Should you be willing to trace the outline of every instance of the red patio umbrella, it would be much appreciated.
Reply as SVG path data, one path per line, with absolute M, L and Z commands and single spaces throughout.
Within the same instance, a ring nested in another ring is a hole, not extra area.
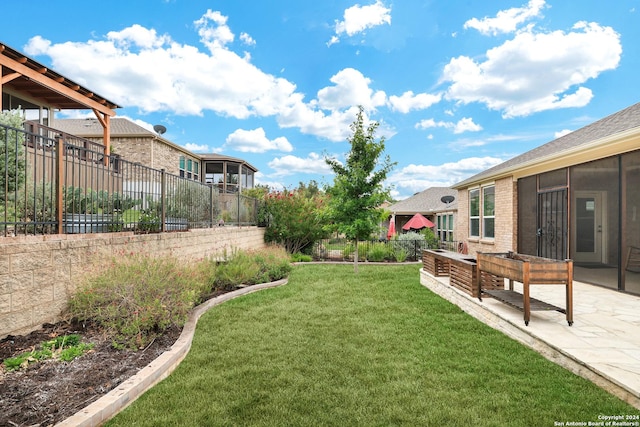
M 396 234 L 395 221 L 395 215 L 392 215 L 389 225 L 389 227 L 387 235 L 387 239 L 390 240 Z
M 417 230 L 424 228 L 432 228 L 435 224 L 429 220 L 419 213 L 417 213 L 402 227 L 404 231 L 412 229 Z

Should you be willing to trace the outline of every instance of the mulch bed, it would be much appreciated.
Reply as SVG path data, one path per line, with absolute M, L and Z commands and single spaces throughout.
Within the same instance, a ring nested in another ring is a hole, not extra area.
M 0 426 L 46 426 L 53 425 L 75 414 L 128 379 L 172 346 L 180 335 L 181 328 L 173 327 L 158 337 L 146 348 L 138 351 L 116 350 L 103 330 L 95 325 L 66 322 L 60 322 L 56 324 L 46 324 L 40 329 L 24 336 L 8 336 L 0 341 L 0 360 L 15 356 L 38 347 L 41 343 L 62 335 L 76 333 L 81 335 L 82 342 L 94 343 L 94 348 L 80 357 L 70 362 L 48 360 L 32 364 L 28 368 L 7 373 L 3 365 L 0 369 Z

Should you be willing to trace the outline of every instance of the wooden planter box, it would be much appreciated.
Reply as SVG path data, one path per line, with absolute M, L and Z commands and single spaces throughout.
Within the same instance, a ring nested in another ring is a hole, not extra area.
M 481 298 L 480 278 L 479 271 L 477 267 L 477 259 L 462 255 L 461 256 L 452 258 L 449 263 L 450 267 L 450 285 L 451 285 L 467 293 L 473 297 Z M 483 274 L 484 290 L 504 290 L 504 277 L 491 274 Z
M 450 254 L 455 254 L 455 253 L 439 249 L 435 249 L 431 250 L 423 250 L 423 269 L 435 277 L 448 276 L 449 274 L 449 264 Z
M 480 292 L 479 277 L 476 259 L 466 255 L 440 249 L 423 251 L 423 269 L 436 277 L 449 276 L 449 284 L 474 297 L 480 297 Z M 493 290 L 504 289 L 504 277 L 490 276 L 485 274 L 485 289 Z
M 486 294 L 523 311 L 525 326 L 529 323 L 531 310 L 554 310 L 565 314 L 570 327 L 573 323 L 572 290 L 573 264 L 572 260 L 557 260 L 510 252 L 506 253 L 478 253 L 477 258 L 480 275 L 479 285 L 480 289 L 479 298 Z M 557 284 L 564 285 L 566 289 L 566 304 L 564 309 L 538 300 L 530 297 L 530 285 L 548 285 Z M 509 290 L 490 290 L 490 285 L 485 283 L 485 274 L 499 276 L 509 279 Z M 513 291 L 513 280 L 523 283 L 523 294 Z

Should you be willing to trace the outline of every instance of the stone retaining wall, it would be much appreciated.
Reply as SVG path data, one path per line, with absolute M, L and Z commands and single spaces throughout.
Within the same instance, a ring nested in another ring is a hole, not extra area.
M 130 232 L 116 233 L 31 236 L 7 238 L 0 238 L 0 339 L 10 335 L 24 334 L 39 328 L 43 323 L 59 321 L 71 295 L 86 274 L 106 268 L 112 257 L 123 256 L 139 252 L 155 255 L 173 255 L 184 261 L 221 256 L 225 250 L 240 249 L 264 249 L 264 229 L 256 227 L 219 227 L 210 229 L 200 229 L 183 232 L 136 235 Z

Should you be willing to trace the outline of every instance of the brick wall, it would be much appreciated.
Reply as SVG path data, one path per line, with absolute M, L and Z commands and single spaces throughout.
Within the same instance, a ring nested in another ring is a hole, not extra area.
M 179 175 L 179 158 L 184 155 L 185 159 L 190 159 L 194 162 L 200 164 L 199 158 L 190 155 L 158 140 L 154 138 L 144 137 L 112 137 L 111 142 L 113 151 L 127 161 L 141 164 L 148 167 L 159 170 L 164 169 L 169 174 Z M 102 143 L 102 139 L 98 138 L 91 138 L 97 142 Z
M 27 333 L 38 328 L 44 323 L 58 321 L 76 287 L 87 273 L 102 269 L 112 257 L 123 253 L 138 252 L 157 255 L 173 255 L 185 261 L 220 255 L 225 250 L 265 248 L 263 228 L 253 227 L 217 227 L 219 228 L 190 230 L 186 232 L 135 235 L 128 232 L 120 233 L 59 235 L 0 238 L 0 337 Z
M 457 198 L 458 202 L 458 214 L 456 218 L 456 232 L 455 239 L 466 243 L 468 249 L 468 253 L 475 256 L 476 252 L 500 252 L 515 251 L 517 248 L 517 183 L 510 177 L 495 181 L 495 236 L 493 240 L 485 239 L 469 239 L 469 198 L 468 189 L 459 190 Z

